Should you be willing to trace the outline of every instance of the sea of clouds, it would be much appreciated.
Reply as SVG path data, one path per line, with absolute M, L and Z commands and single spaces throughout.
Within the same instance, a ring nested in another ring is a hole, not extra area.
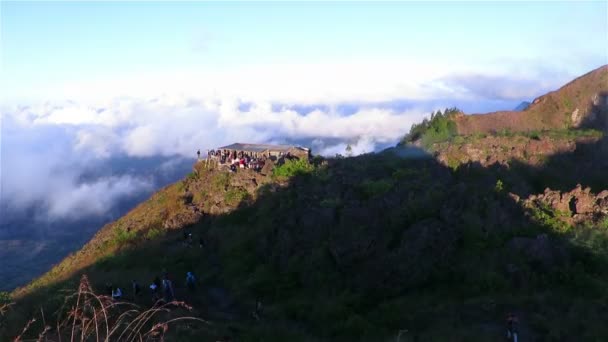
M 161 172 L 162 168 L 119 170 L 113 167 L 117 159 L 162 158 L 164 164 L 195 157 L 196 149 L 206 150 L 237 142 L 284 143 L 305 145 L 312 148 L 314 154 L 329 156 L 343 154 L 349 144 L 354 155 L 377 151 L 395 144 L 412 126 L 437 109 L 456 106 L 468 112 L 481 112 L 514 108 L 521 100 L 527 100 L 557 86 L 570 76 L 558 73 L 545 77 L 490 73 L 451 66 L 459 72 L 451 72 L 445 67 L 383 63 L 371 65 L 342 63 L 317 65 L 280 65 L 214 72 L 174 72 L 170 74 L 138 75 L 78 84 L 65 84 L 47 93 L 55 100 L 45 101 L 6 102 L 2 104 L 0 208 L 9 209 L 37 207 L 39 217 L 53 219 L 105 214 L 118 199 L 154 190 L 160 185 L 151 174 Z

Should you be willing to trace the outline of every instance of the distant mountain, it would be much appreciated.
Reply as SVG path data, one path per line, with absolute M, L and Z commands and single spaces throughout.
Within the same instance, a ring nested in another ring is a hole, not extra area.
M 523 111 L 527 109 L 531 104 L 530 102 L 524 101 L 517 106 L 512 110 L 517 111 Z
M 480 115 L 462 115 L 455 119 L 459 134 L 488 133 L 494 131 L 509 130 L 515 132 L 538 130 L 563 129 L 585 127 L 591 128 L 608 129 L 608 64 L 586 74 L 570 82 L 559 89 L 535 99 L 525 111 L 502 111 Z

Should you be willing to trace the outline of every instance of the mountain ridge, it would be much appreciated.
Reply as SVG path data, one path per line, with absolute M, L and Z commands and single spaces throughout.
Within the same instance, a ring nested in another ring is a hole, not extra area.
M 504 336 L 503 317 L 509 312 L 516 311 L 522 320 L 522 339 L 592 340 L 608 335 L 605 324 L 599 318 L 608 302 L 608 182 L 603 171 L 608 169 L 608 139 L 597 129 L 555 129 L 548 131 L 524 132 L 498 127 L 492 132 L 476 131 L 433 142 L 423 149 L 407 144 L 378 153 L 349 158 L 314 158 L 308 163 L 288 166 L 279 173 L 265 170 L 263 174 L 247 170 L 230 173 L 209 169 L 200 161 L 188 177 L 157 192 L 120 219 L 103 227 L 89 243 L 31 284 L 12 292 L 18 304 L 4 334 L 10 337 L 39 305 L 61 301 L 61 290 L 75 287 L 82 274 L 87 274 L 93 287 L 101 290 L 106 282 L 123 283 L 132 277 L 146 283 L 165 270 L 176 278 L 192 270 L 201 278 L 201 290 L 194 294 L 177 284 L 176 294 L 196 306 L 192 314 L 214 321 L 214 329 L 192 326 L 174 333 L 174 340 L 214 341 L 227 335 L 239 340 L 313 341 L 394 340 L 405 328 L 409 338 L 424 340 L 495 340 Z M 251 319 L 250 310 L 260 298 L 266 307 L 262 320 Z M 183 232 L 205 239 L 205 247 L 189 246 Z M 537 106 L 554 101 L 551 96 L 537 102 Z M 569 311 L 563 309 L 563 300 L 568 300 Z M 289 177 L 280 176 L 289 168 Z M 135 303 L 146 306 L 145 299 Z
M 608 65 L 604 65 L 573 80 L 556 90 L 541 96 L 533 100 L 529 107 L 522 111 L 501 111 L 484 114 L 476 114 L 459 116 L 456 120 L 459 134 L 488 133 L 492 131 L 509 130 L 518 132 L 523 131 L 576 128 L 583 127 L 593 127 L 603 129 L 608 129 L 608 116 L 606 108 L 608 104 Z

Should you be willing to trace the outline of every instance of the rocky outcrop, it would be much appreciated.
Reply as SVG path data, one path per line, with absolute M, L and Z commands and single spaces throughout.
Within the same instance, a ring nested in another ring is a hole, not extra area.
M 604 215 L 608 215 L 608 190 L 604 190 L 596 195 L 592 193 L 590 187 L 584 188 L 579 184 L 574 189 L 568 192 L 562 192 L 546 188 L 543 194 L 536 195 L 532 195 L 524 201 L 524 206 L 531 207 L 542 205 L 548 206 L 559 213 L 561 218 L 568 223 L 574 223 L 581 222 L 585 220 L 593 219 L 593 216 Z
M 204 215 L 197 207 L 193 206 L 189 206 L 187 210 L 181 211 L 175 214 L 164 221 L 163 226 L 166 229 L 177 229 L 182 228 L 198 223 L 202 219 Z
M 455 164 L 477 163 L 485 167 L 495 164 L 508 166 L 511 161 L 515 160 L 534 165 L 542 164 L 548 156 L 560 153 L 573 153 L 577 148 L 577 144 L 586 144 L 598 141 L 600 137 L 592 136 L 575 138 L 559 138 L 544 136 L 534 138 L 523 136 L 489 136 L 481 138 L 466 138 L 462 143 L 454 142 L 439 144 L 432 147 L 438 160 L 444 165 L 449 166 Z

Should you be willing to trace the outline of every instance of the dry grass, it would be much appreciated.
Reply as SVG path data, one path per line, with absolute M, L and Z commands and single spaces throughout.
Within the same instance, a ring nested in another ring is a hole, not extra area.
M 188 316 L 178 316 L 175 311 L 189 310 L 193 309 L 184 302 L 174 301 L 168 303 L 160 301 L 150 308 L 145 310 L 132 303 L 116 301 L 110 297 L 96 294 L 92 289 L 86 276 L 82 276 L 77 291 L 66 297 L 63 306 L 59 309 L 57 319 L 54 325 L 50 325 L 45 318 L 44 312 L 41 308 L 40 317 L 34 317 L 27 322 L 19 335 L 12 340 L 15 342 L 38 341 L 43 342 L 81 341 L 123 341 L 127 342 L 144 341 L 163 341 L 171 326 L 184 321 L 193 321 L 205 324 L 211 324 L 199 318 Z M 0 313 L 4 314 L 11 306 L 7 304 L 0 308 Z

